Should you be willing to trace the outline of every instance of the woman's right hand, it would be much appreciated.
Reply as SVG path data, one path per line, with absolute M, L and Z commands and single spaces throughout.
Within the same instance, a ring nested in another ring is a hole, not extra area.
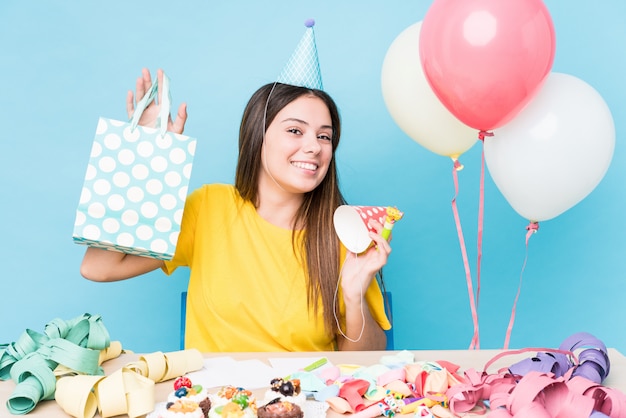
M 152 83 L 150 72 L 147 68 L 142 68 L 142 76 L 137 79 L 136 84 L 136 91 L 134 95 L 132 91 L 128 91 L 126 102 L 127 111 L 129 119 L 132 117 L 135 110 L 136 102 L 140 101 L 151 87 Z M 139 121 L 140 126 L 155 127 L 157 118 L 160 110 L 163 76 L 163 70 L 157 69 L 158 94 L 157 95 L 158 99 L 148 104 Z M 179 108 L 175 119 L 173 121 L 170 114 L 168 118 L 168 124 L 167 131 L 182 134 L 187 118 L 187 113 L 186 104 L 182 103 Z

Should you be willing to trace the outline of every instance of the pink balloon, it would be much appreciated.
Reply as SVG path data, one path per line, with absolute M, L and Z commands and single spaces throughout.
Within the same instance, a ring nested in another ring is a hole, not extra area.
M 424 73 L 435 94 L 445 107 L 464 124 L 479 130 L 491 130 L 501 126 L 513 119 L 536 94 L 551 70 L 555 52 L 555 34 L 551 16 L 541 0 L 435 0 L 423 20 L 419 43 L 420 59 Z

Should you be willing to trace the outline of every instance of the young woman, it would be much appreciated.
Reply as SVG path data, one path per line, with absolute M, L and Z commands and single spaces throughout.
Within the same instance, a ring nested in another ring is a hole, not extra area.
M 190 270 L 187 307 L 186 346 L 205 351 L 274 351 L 371 350 L 384 349 L 387 342 L 383 329 L 391 328 L 384 311 L 383 297 L 375 277 L 386 263 L 391 249 L 388 242 L 380 235 L 383 226 L 376 222 L 371 225 L 378 233 L 370 233 L 374 245 L 358 256 L 349 252 L 339 243 L 332 222 L 334 210 L 345 201 L 340 193 L 334 155 L 340 139 L 340 117 L 334 102 L 324 91 L 271 82 L 257 90 L 248 102 L 241 121 L 239 139 L 239 155 L 234 186 L 221 184 L 204 185 L 190 194 L 187 200 L 175 255 L 171 261 L 162 261 L 88 247 L 81 266 L 81 275 L 93 281 L 115 281 L 129 278 L 160 268 L 170 275 L 178 266 L 188 266 Z M 182 103 L 175 120 L 170 120 L 168 131 L 182 133 L 187 117 L 186 106 Z M 149 71 L 144 69 L 136 87 L 136 99 L 140 100 L 152 83 Z M 158 103 L 150 103 L 139 124 L 152 126 L 158 111 Z M 129 116 L 134 112 L 134 96 L 130 91 L 126 99 Z M 162 81 L 162 71 L 158 70 L 158 82 Z

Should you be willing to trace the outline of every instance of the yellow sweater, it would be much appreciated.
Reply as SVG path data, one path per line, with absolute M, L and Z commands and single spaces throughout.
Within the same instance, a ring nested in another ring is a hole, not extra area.
M 196 348 L 203 352 L 254 351 L 314 351 L 335 349 L 335 340 L 325 335 L 322 317 L 316 318 L 308 312 L 306 282 L 302 265 L 294 255 L 292 247 L 292 231 L 273 226 L 258 215 L 253 205 L 243 200 L 232 185 L 213 184 L 203 186 L 191 193 L 187 200 L 175 256 L 171 261 L 165 262 L 165 272 L 170 275 L 178 266 L 189 266 L 191 271 L 188 292 L 185 344 L 187 348 Z M 374 279 L 366 294 L 366 298 L 374 317 L 385 330 L 391 328 L 384 311 L 381 290 Z M 343 300 L 338 293 L 337 300 Z

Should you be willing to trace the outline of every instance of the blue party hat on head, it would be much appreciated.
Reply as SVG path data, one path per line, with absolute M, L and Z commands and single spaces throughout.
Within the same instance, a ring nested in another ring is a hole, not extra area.
M 310 88 L 322 90 L 323 88 L 313 27 L 315 23 L 313 19 L 308 19 L 305 23 L 306 31 L 286 65 L 279 76 L 276 82 Z

